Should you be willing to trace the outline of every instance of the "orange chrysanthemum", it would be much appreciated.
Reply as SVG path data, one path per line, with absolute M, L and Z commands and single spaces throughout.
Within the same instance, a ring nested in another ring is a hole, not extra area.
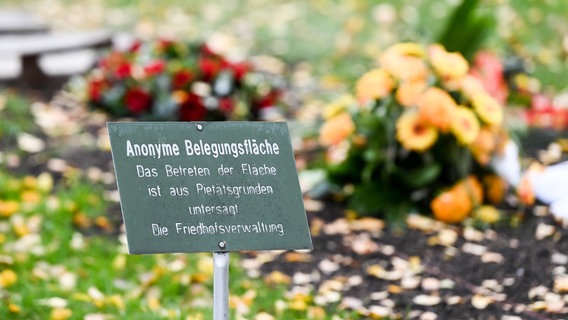
M 486 92 L 482 82 L 477 78 L 472 75 L 468 74 L 460 80 L 459 88 L 464 94 L 467 98 L 471 100 L 475 96 L 479 94 L 479 93 L 483 93 Z
M 417 103 L 421 117 L 428 123 L 434 126 L 444 133 L 449 131 L 454 118 L 454 115 L 457 109 L 457 105 L 451 96 L 445 91 L 436 87 L 429 87 L 422 95 Z
M 410 81 L 425 80 L 428 75 L 428 71 L 427 66 L 423 58 L 424 54 L 423 48 L 419 45 L 415 43 L 400 43 L 390 47 L 384 52 L 380 58 L 380 65 L 397 79 L 405 81 Z
M 495 151 L 496 143 L 494 135 L 490 128 L 486 127 L 482 127 L 473 143 L 470 145 L 470 149 L 474 158 L 479 164 L 484 165 L 489 164 L 491 158 L 491 154 Z
M 431 126 L 424 122 L 416 112 L 408 111 L 403 114 L 398 120 L 396 125 L 397 133 L 396 135 L 399 142 L 408 150 L 423 151 L 431 147 L 436 142 L 438 135 L 437 131 Z
M 409 107 L 415 105 L 421 96 L 424 91 L 427 87 L 427 83 L 424 81 L 403 81 L 399 86 L 396 92 L 396 99 L 401 105 L 405 107 Z
M 521 203 L 525 205 L 532 205 L 535 203 L 535 199 L 536 199 L 532 185 L 528 177 L 525 176 L 521 181 L 518 187 L 517 191 L 517 195 L 520 203 Z
M 433 199 L 431 203 L 431 209 L 436 219 L 446 223 L 458 223 L 464 220 L 469 215 L 471 208 L 469 200 L 465 197 L 463 192 L 459 192 L 453 189 L 451 189 L 442 193 Z
M 456 184 L 455 188 L 460 189 L 465 192 L 467 196 L 472 202 L 472 207 L 483 202 L 483 189 L 481 184 L 475 176 L 471 175 L 457 184 Z
M 346 111 L 337 115 L 329 120 L 324 124 L 320 130 L 320 134 L 319 141 L 323 146 L 328 146 L 337 144 L 343 141 L 355 131 L 355 125 L 351 117 Z
M 484 176 L 483 183 L 485 187 L 487 201 L 492 204 L 500 204 L 504 199 L 508 186 L 505 180 L 499 176 L 494 174 Z
M 456 137 L 459 142 L 464 145 L 468 145 L 472 143 L 476 138 L 479 133 L 480 127 L 479 123 L 474 113 L 471 109 L 464 107 L 458 107 L 455 113 L 454 121 L 452 123 L 452 131 Z
M 361 105 L 365 105 L 377 99 L 383 98 L 389 95 L 392 91 L 395 85 L 395 82 L 389 74 L 385 70 L 377 68 L 367 72 L 357 81 L 355 89 L 357 99 Z
M 428 53 L 431 63 L 435 71 L 443 78 L 451 80 L 460 78 L 466 75 L 468 71 L 469 67 L 467 60 L 459 53 L 452 53 L 447 51 L 443 46 L 439 45 L 433 45 L 429 47 Z
M 450 189 L 440 194 L 431 201 L 431 209 L 436 219 L 448 223 L 458 223 L 464 220 L 471 212 L 476 205 L 482 202 L 483 198 L 482 187 L 475 177 L 471 176 L 459 182 Z
M 503 111 L 501 106 L 498 101 L 486 93 L 479 93 L 473 97 L 472 102 L 474 109 L 481 119 L 484 122 L 490 125 L 497 126 L 501 124 L 503 120 Z

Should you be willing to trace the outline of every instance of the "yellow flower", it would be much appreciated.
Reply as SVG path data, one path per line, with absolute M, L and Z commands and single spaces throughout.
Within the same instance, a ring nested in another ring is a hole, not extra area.
M 492 224 L 497 222 L 500 218 L 500 214 L 498 210 L 493 206 L 489 205 L 483 205 L 485 206 L 481 206 L 475 210 L 473 215 L 476 219 L 481 221 L 485 223 Z
M 357 99 L 361 105 L 366 105 L 376 99 L 384 98 L 390 94 L 394 87 L 395 83 L 391 76 L 383 69 L 376 68 L 367 72 L 357 81 L 355 89 Z
M 428 75 L 428 71 L 427 66 L 423 58 L 424 54 L 423 48 L 419 45 L 415 43 L 400 43 L 392 46 L 385 51 L 380 58 L 380 65 L 383 68 L 397 79 L 402 80 L 414 81 L 417 80 L 425 80 Z
M 337 144 L 343 141 L 352 134 L 355 130 L 355 125 L 351 117 L 346 111 L 342 113 L 337 115 L 329 120 L 324 124 L 320 130 L 320 134 L 319 141 L 323 146 L 328 146 Z
M 12 313 L 20 313 L 21 311 L 21 309 L 19 305 L 13 303 L 9 303 L 8 310 Z
M 16 201 L 12 200 L 0 200 L 0 216 L 3 217 L 7 217 L 11 216 L 20 209 L 20 203 Z
M 23 188 L 26 189 L 36 189 L 37 185 L 37 178 L 33 176 L 25 176 L 22 181 Z
M 481 119 L 481 120 L 490 125 L 497 126 L 501 124 L 503 120 L 503 111 L 501 105 L 492 97 L 486 93 L 479 93 L 473 97 L 472 102 L 474 109 L 477 113 Z
M 352 95 L 344 95 L 330 104 L 329 104 L 324 111 L 323 115 L 324 119 L 328 120 L 343 112 L 347 111 L 348 107 L 356 103 L 356 101 Z
M 57 309 L 52 309 L 50 316 L 50 320 L 64 320 L 68 319 L 72 316 L 72 312 L 70 309 L 64 308 L 55 308 Z
M 436 142 L 438 135 L 436 130 L 421 119 L 418 113 L 411 111 L 407 111 L 399 118 L 396 125 L 398 141 L 408 150 L 423 151 L 431 147 Z
M 456 137 L 458 141 L 462 144 L 467 145 L 471 144 L 475 140 L 479 133 L 480 127 L 479 123 L 473 111 L 468 108 L 464 107 L 460 107 L 456 109 L 454 121 L 452 123 L 452 131 Z
M 438 75 L 444 78 L 452 80 L 453 79 L 457 79 L 463 77 L 467 74 L 469 67 L 467 60 L 459 53 L 451 53 L 447 51 L 443 46 L 435 44 L 429 47 L 428 53 L 432 66 Z
M 399 86 L 396 92 L 396 99 L 398 103 L 405 107 L 409 107 L 415 105 L 427 87 L 427 83 L 424 81 L 403 81 Z
M 417 103 L 421 117 L 428 123 L 434 126 L 444 133 L 448 132 L 450 130 L 451 126 L 457 106 L 452 97 L 445 91 L 436 87 L 429 87 L 422 95 Z
M 1 272 L 0 273 L 0 287 L 5 288 L 9 287 L 15 284 L 16 283 L 18 278 L 16 273 L 12 270 L 10 269 L 6 269 Z

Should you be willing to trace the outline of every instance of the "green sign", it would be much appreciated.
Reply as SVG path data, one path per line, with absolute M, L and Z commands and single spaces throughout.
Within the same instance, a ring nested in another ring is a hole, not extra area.
M 135 122 L 127 123 L 109 122 L 108 127 L 129 251 L 136 254 L 154 253 L 209 252 L 223 251 L 311 249 L 312 245 L 287 126 L 285 122 Z

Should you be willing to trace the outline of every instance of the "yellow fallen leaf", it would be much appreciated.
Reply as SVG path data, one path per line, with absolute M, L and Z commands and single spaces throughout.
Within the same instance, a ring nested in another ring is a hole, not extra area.
M 0 273 L 0 287 L 5 288 L 9 287 L 13 285 L 17 282 L 18 278 L 17 274 L 12 270 L 10 269 L 6 269 L 1 272 Z
M 271 285 L 286 284 L 290 284 L 291 280 L 289 276 L 279 271 L 274 271 L 264 277 L 264 281 L 268 284 Z
M 309 319 L 313 319 L 317 320 L 321 319 L 325 319 L 327 313 L 325 309 L 319 306 L 311 306 L 313 307 L 309 307 L 307 314 Z
M 70 309 L 64 308 L 55 308 L 54 310 L 53 308 L 50 314 L 50 320 L 64 320 L 68 319 L 72 316 L 72 312 Z
M 0 200 L 0 216 L 3 217 L 9 217 L 19 210 L 20 210 L 20 203 L 14 200 L 8 200 L 4 201 Z
M 312 256 L 310 254 L 298 252 L 288 252 L 284 257 L 284 259 L 288 262 L 309 262 L 312 260 Z
M 21 309 L 21 307 L 20 306 L 13 303 L 9 303 L 8 309 L 10 313 L 20 313 Z
M 560 293 L 564 293 L 568 292 L 568 275 L 566 275 L 555 279 L 554 282 L 554 291 Z
M 73 215 L 73 219 L 72 220 L 74 225 L 80 228 L 89 228 L 92 224 L 91 220 L 82 212 L 78 212 Z

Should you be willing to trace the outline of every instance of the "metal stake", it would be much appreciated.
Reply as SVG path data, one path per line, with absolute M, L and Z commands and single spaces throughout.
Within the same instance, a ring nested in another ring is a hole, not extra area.
M 214 294 L 213 317 L 214 320 L 228 320 L 229 312 L 228 302 L 229 290 L 228 280 L 229 274 L 229 251 L 224 251 L 222 252 L 213 252 L 214 266 L 214 287 L 213 296 Z M 219 243 L 220 249 L 225 249 L 226 243 L 224 241 Z

